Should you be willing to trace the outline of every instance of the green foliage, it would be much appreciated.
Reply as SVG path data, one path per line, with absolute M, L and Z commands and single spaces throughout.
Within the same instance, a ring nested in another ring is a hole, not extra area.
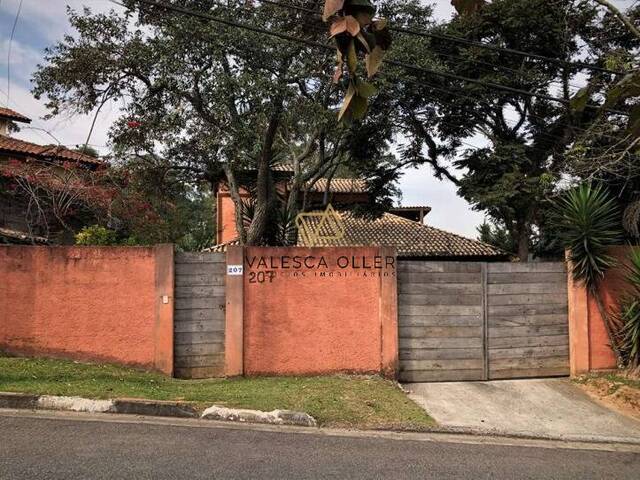
M 85 226 L 75 236 L 75 241 L 76 245 L 81 245 L 108 246 L 117 245 L 118 243 L 117 235 L 115 231 L 99 225 Z
M 626 278 L 628 286 L 628 289 L 620 302 L 620 308 L 616 318 L 621 325 L 620 331 L 618 335 L 620 351 L 624 365 L 632 370 L 636 370 L 640 368 L 640 249 L 636 248 L 630 252 Z
M 554 222 L 558 228 L 559 234 L 566 248 L 570 249 L 570 256 L 573 266 L 572 274 L 575 280 L 583 282 L 589 290 L 595 291 L 599 280 L 603 277 L 606 270 L 615 265 L 615 259 L 607 254 L 607 247 L 621 242 L 623 233 L 620 227 L 620 212 L 616 203 L 609 195 L 607 190 L 603 186 L 584 183 L 579 186 L 568 191 L 556 201 Z
M 513 254 L 517 253 L 517 243 L 507 229 L 501 225 L 485 221 L 485 222 L 477 227 L 478 235 L 478 239 L 483 242 L 494 246 L 506 252 Z

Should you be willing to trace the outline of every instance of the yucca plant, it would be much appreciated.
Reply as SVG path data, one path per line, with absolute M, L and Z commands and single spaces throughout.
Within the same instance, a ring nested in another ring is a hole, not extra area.
M 617 318 L 622 326 L 618 336 L 620 351 L 624 365 L 634 373 L 640 372 L 640 248 L 634 248 L 629 256 L 629 263 L 626 268 L 627 272 L 626 278 L 628 285 L 628 290 L 621 300 L 619 311 Z
M 607 254 L 608 247 L 620 243 L 623 237 L 623 232 L 620 225 L 620 212 L 615 200 L 610 197 L 607 190 L 600 185 L 584 183 L 561 196 L 555 203 L 553 219 L 565 247 L 569 249 L 569 258 L 572 264 L 572 275 L 575 280 L 583 283 L 595 299 L 606 328 L 610 342 L 619 362 L 621 361 L 617 333 L 620 327 L 606 311 L 598 289 L 599 284 L 607 270 L 616 264 L 615 259 Z

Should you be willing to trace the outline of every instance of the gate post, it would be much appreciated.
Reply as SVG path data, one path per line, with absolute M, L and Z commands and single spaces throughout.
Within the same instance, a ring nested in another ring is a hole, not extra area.
M 244 248 L 241 246 L 228 246 L 226 256 L 227 271 L 225 277 L 226 310 L 225 311 L 225 376 L 238 376 L 244 373 L 243 357 L 244 337 L 243 329 L 244 325 L 244 292 L 243 294 L 244 282 L 243 268 L 244 266 Z M 234 273 L 229 271 L 231 266 L 243 266 L 240 270 L 235 269 Z

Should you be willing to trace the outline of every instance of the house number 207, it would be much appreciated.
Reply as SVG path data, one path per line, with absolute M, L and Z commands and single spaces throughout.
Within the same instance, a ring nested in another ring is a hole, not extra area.
M 275 271 L 271 270 L 266 271 L 256 271 L 258 272 L 253 271 L 249 272 L 249 283 L 263 283 L 267 282 L 271 284 L 275 276 Z

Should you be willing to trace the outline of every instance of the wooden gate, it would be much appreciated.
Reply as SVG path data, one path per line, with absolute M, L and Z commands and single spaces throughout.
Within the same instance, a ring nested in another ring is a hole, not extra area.
M 224 253 L 177 253 L 175 257 L 175 301 L 174 324 L 174 375 L 179 378 L 203 378 L 224 376 L 225 285 L 226 257 Z
M 561 262 L 527 263 L 436 262 L 400 261 L 398 267 L 399 336 L 400 380 L 408 382 L 478 380 L 569 375 L 567 289 L 565 265 Z

